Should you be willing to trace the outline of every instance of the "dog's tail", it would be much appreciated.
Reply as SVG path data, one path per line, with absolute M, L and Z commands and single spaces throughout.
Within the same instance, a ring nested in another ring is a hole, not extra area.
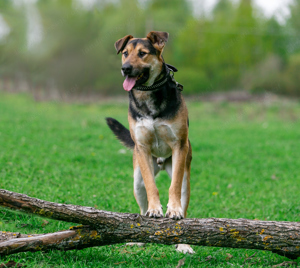
M 135 144 L 131 137 L 129 130 L 122 125 L 121 123 L 114 119 L 107 117 L 106 120 L 107 124 L 112 131 L 119 140 L 120 140 L 122 144 L 126 146 L 127 148 L 132 149 L 134 148 Z

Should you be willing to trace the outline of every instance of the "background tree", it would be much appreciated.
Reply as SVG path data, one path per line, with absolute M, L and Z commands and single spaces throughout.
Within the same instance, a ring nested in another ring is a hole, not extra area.
M 120 59 L 116 54 L 113 44 L 118 39 L 129 33 L 137 37 L 144 37 L 151 29 L 170 32 L 170 39 L 164 52 L 164 57 L 167 62 L 178 67 L 179 71 L 176 75 L 176 79 L 185 85 L 184 94 L 228 90 L 268 91 L 296 96 L 298 91 L 290 88 L 292 84 L 297 84 L 298 80 L 293 76 L 289 76 L 287 70 L 293 69 L 292 73 L 297 72 L 297 53 L 300 49 L 300 22 L 299 18 L 300 0 L 295 0 L 290 7 L 291 17 L 284 23 L 279 23 L 276 17 L 267 18 L 253 4 L 252 0 L 244 0 L 234 3 L 230 0 L 219 0 L 211 12 L 194 12 L 190 1 L 164 1 L 152 0 L 144 1 L 132 0 L 115 2 L 107 1 L 96 1 L 93 6 L 81 5 L 79 0 L 49 1 L 51 0 L 39 1 L 33 6 L 41 18 L 41 22 L 37 22 L 43 30 L 41 42 L 37 42 L 33 48 L 28 47 L 29 20 L 28 7 L 9 0 L 0 2 L 0 13 L 10 28 L 10 32 L 5 41 L 0 43 L 0 80 L 10 80 L 13 84 L 21 78 L 33 89 L 40 88 L 45 97 L 58 98 L 79 95 L 91 96 L 95 94 L 105 95 L 122 93 L 122 78 L 119 73 Z M 16 84 L 13 88 L 20 88 Z

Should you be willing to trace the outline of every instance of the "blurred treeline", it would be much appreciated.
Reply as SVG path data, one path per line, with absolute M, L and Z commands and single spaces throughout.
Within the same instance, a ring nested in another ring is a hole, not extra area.
M 170 33 L 170 39 L 164 52 L 165 61 L 180 69 L 175 78 L 185 86 L 184 90 L 185 94 L 194 94 L 215 91 L 244 90 L 255 92 L 271 92 L 293 96 L 300 96 L 300 0 L 295 0 L 290 7 L 291 15 L 283 22 L 279 23 L 275 17 L 267 18 L 262 11 L 256 8 L 251 0 L 241 0 L 237 3 L 229 0 L 220 0 L 211 12 L 205 13 L 202 9 L 196 15 L 190 1 L 178 0 L 149 0 L 145 1 L 131 0 L 95 0 L 94 6 L 81 5 L 79 0 L 50 0 L 24 1 L 0 0 L 0 15 L 9 28 L 9 33 L 0 39 L 0 79 L 4 88 L 12 88 L 16 90 L 33 90 L 54 98 L 62 95 L 83 94 L 101 94 L 105 95 L 123 93 L 122 88 L 123 78 L 120 73 L 121 61 L 114 48 L 114 41 L 130 33 L 136 37 L 143 37 L 151 30 L 166 31 Z

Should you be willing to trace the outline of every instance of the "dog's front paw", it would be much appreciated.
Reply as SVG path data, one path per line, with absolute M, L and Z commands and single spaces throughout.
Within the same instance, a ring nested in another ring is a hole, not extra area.
M 191 247 L 190 245 L 186 244 L 177 244 L 176 247 L 176 251 L 186 254 L 188 253 L 190 254 L 194 254 L 195 252 Z
M 168 204 L 168 208 L 165 216 L 168 218 L 173 218 L 171 219 L 179 220 L 184 218 L 183 210 L 179 207 L 176 208 L 170 207 Z
M 145 215 L 149 217 L 158 218 L 163 217 L 163 211 L 161 207 L 157 207 L 159 208 L 153 208 L 155 209 L 148 208 L 148 209 Z

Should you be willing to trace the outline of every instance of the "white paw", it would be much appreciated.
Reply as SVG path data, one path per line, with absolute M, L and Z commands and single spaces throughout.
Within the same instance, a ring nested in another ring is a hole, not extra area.
M 135 242 L 137 243 L 133 242 L 129 242 L 131 243 L 126 243 L 127 246 L 135 246 L 142 247 L 147 243 L 143 243 Z
M 181 207 L 175 208 L 173 208 L 168 205 L 168 208 L 165 216 L 168 218 L 173 218 L 171 219 L 179 220 L 184 218 L 183 213 L 183 209 L 182 211 Z
M 186 244 L 178 244 L 174 247 L 176 247 L 176 251 L 186 254 L 188 253 L 190 254 L 194 254 L 195 252 L 191 247 L 190 245 Z
M 158 218 L 163 217 L 163 211 L 161 207 L 159 207 L 155 209 L 148 209 L 145 215 L 149 217 Z

